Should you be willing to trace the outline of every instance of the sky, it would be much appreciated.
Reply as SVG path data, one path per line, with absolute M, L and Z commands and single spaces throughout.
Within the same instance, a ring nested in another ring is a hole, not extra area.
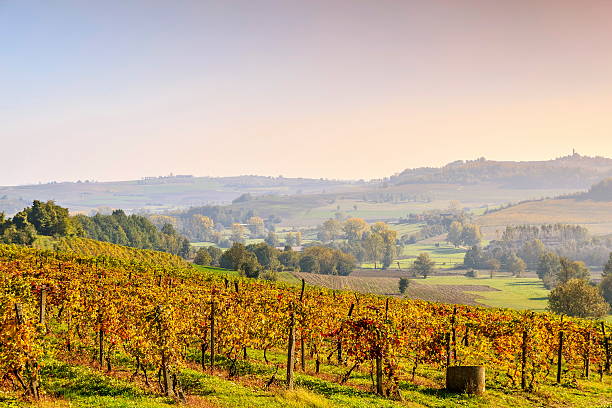
M 608 0 L 428 0 L 216 0 L 109 0 L 103 1 L 29 0 L 0 0 L 0 140 L 3 152 L 0 162 L 0 185 L 83 180 L 123 180 L 174 173 L 207 176 L 251 174 L 356 179 L 380 178 L 412 167 L 441 165 L 458 159 L 539 160 L 568 155 L 574 147 L 580 154 L 612 156 L 612 2 Z

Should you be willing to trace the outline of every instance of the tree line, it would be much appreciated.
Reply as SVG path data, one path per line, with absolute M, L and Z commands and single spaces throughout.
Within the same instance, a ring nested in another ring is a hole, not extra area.
M 310 246 L 299 252 L 288 246 L 280 250 L 264 242 L 246 245 L 240 243 L 234 243 L 231 248 L 224 251 L 213 246 L 203 247 L 197 250 L 194 263 L 201 265 L 219 266 L 226 269 L 239 271 L 243 275 L 250 278 L 260 278 L 268 280 L 277 280 L 277 272 L 285 270 L 336 275 L 349 275 L 356 266 L 356 259 L 351 255 L 336 249 L 323 246 Z
M 349 218 L 344 221 L 334 219 L 329 219 L 319 226 L 317 234 L 318 239 L 326 245 L 351 255 L 360 262 L 373 262 L 375 269 L 379 264 L 384 269 L 388 268 L 396 257 L 399 252 L 397 232 L 393 230 L 385 222 L 377 222 L 370 225 L 364 220 L 360 218 Z
M 0 212 L 0 243 L 32 245 L 38 236 L 63 237 L 82 237 L 142 249 L 149 249 L 167 252 L 185 257 L 189 256 L 190 246 L 189 241 L 178 233 L 172 225 L 168 223 L 158 228 L 145 217 L 138 215 L 127 215 L 121 210 L 115 210 L 109 215 L 97 214 L 91 217 L 83 215 L 71 216 L 67 208 L 61 207 L 51 200 L 46 202 L 35 200 L 31 206 L 25 208 L 9 219 Z

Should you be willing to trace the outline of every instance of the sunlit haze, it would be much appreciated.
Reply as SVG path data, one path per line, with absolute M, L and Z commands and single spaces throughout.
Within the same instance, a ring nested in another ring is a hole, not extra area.
M 0 136 L 4 153 L 0 168 L 0 185 L 84 179 L 121 180 L 172 173 L 216 176 L 249 174 L 358 179 L 385 177 L 409 167 L 440 165 L 458 159 L 540 160 L 566 155 L 574 148 L 581 154 L 612 156 L 612 1 L 527 0 L 505 1 L 311 1 L 48 1 L 0 0 Z

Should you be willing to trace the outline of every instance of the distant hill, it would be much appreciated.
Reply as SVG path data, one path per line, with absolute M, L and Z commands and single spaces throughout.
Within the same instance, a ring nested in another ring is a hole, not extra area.
M 531 188 L 535 189 L 544 188 L 570 188 L 581 189 L 586 188 L 607 177 L 612 177 L 612 159 L 601 157 L 591 157 L 575 154 L 547 161 L 526 161 L 522 162 L 508 161 L 494 161 L 483 158 L 471 161 L 456 161 L 439 168 L 422 168 L 408 169 L 390 178 L 389 182 L 397 185 L 419 183 L 442 183 L 468 185 L 489 182 L 497 183 L 504 188 Z
M 577 198 L 576 191 L 585 190 L 590 186 L 612 176 L 612 159 L 575 154 L 553 160 L 522 162 L 479 159 L 470 161 L 456 161 L 440 168 L 423 168 L 409 169 L 383 180 L 359 181 L 254 176 L 250 175 L 231 177 L 198 177 L 183 175 L 144 178 L 140 180 L 109 182 L 81 181 L 5 187 L 0 187 L 0 211 L 10 216 L 34 200 L 51 200 L 70 209 L 71 213 L 98 213 L 109 214 L 115 209 L 124 209 L 128 213 L 174 213 L 192 208 L 221 205 L 245 214 L 251 212 L 265 218 L 279 218 L 289 225 L 314 225 L 340 212 L 373 220 L 397 219 L 410 213 L 436 208 L 446 208 L 450 201 L 459 201 L 464 207 L 475 208 L 571 194 Z
M 285 194 L 320 193 L 338 190 L 356 183 L 334 180 L 256 176 L 216 177 L 196 177 L 180 176 L 147 177 L 140 180 L 107 182 L 83 181 L 0 187 L 0 212 L 5 212 L 10 216 L 34 200 L 52 200 L 74 212 L 88 213 L 98 211 L 109 213 L 114 209 L 120 208 L 126 210 L 165 210 L 210 204 L 227 204 L 243 194 L 248 193 L 253 195 L 270 194 L 287 195 Z
M 585 193 L 577 195 L 579 199 L 587 199 L 597 201 L 612 202 L 612 178 L 608 178 L 594 185 Z

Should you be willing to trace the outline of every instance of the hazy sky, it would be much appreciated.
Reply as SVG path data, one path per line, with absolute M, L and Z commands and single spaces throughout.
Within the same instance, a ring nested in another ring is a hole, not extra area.
M 0 185 L 81 179 L 113 180 L 174 173 L 201 175 L 253 174 L 342 178 L 377 178 L 411 167 L 443 164 L 452 160 L 477 158 L 529 160 L 565 156 L 575 147 L 581 154 L 612 156 L 612 0 L 536 0 L 480 1 L 444 0 L 348 0 L 208 1 L 202 0 L 130 1 L 0 0 L 0 139 L 2 143 Z

